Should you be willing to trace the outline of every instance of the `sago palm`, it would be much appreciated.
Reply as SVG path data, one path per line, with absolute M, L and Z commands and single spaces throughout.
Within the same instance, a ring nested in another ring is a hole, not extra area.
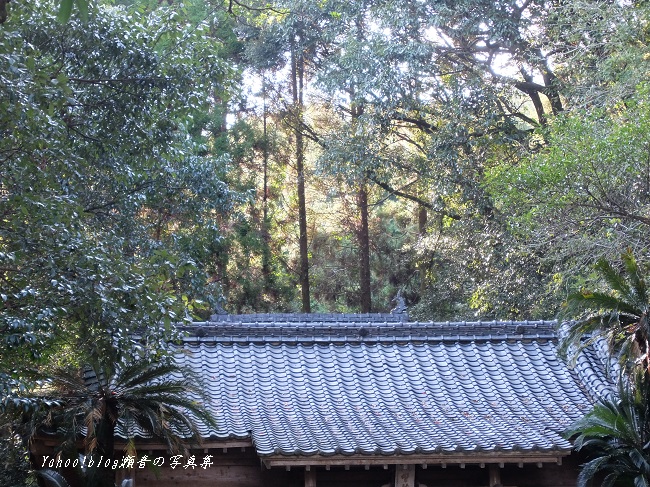
M 616 485 L 626 485 L 638 487 L 648 487 L 650 483 L 650 408 L 648 389 L 648 377 L 644 370 L 637 370 L 631 383 L 621 383 L 618 397 L 612 396 L 599 402 L 590 413 L 574 424 L 566 435 L 575 438 L 575 450 L 588 450 L 592 459 L 582 466 L 578 479 L 578 487 L 584 487 L 595 477 L 602 477 L 601 487 L 610 487 Z
M 561 353 L 566 354 L 573 347 L 575 356 L 583 348 L 599 338 L 604 337 L 623 366 L 623 371 L 627 373 L 640 366 L 650 373 L 650 363 L 648 359 L 649 343 L 649 331 L 648 314 L 650 307 L 646 282 L 642 275 L 638 264 L 630 250 L 622 254 L 623 271 L 616 270 L 608 261 L 600 260 L 596 265 L 596 269 L 609 288 L 608 292 L 601 292 L 584 289 L 569 296 L 560 317 L 563 322 L 564 334 L 560 348 Z
M 84 445 L 87 454 L 108 458 L 113 456 L 115 436 L 118 427 L 122 435 L 132 440 L 134 435 L 143 433 L 163 440 L 171 451 L 184 451 L 186 442 L 192 440 L 200 441 L 197 420 L 214 427 L 214 420 L 199 400 L 204 397 L 198 381 L 175 364 L 141 361 L 119 367 L 97 363 L 89 365 L 78 371 L 58 371 L 50 376 L 48 396 L 57 401 L 58 406 L 47 412 L 47 424 L 58 429 L 63 428 L 68 432 L 68 447 L 73 447 L 81 430 L 85 436 Z M 111 469 L 92 469 L 87 472 L 87 482 L 94 486 L 113 486 L 115 472 Z
M 618 485 L 633 485 L 637 487 L 650 487 L 650 377 L 648 312 L 650 307 L 646 282 L 632 253 L 628 251 L 622 255 L 622 270 L 618 270 L 605 260 L 597 262 L 596 269 L 609 288 L 608 292 L 598 292 L 584 289 L 569 296 L 561 317 L 563 324 L 563 335 L 560 350 L 564 355 L 570 350 L 574 359 L 581 350 L 600 338 L 606 339 L 613 354 L 618 358 L 621 368 L 619 393 L 603 399 L 582 419 L 575 423 L 567 433 L 568 437 L 575 437 L 575 448 L 588 451 L 592 459 L 583 465 L 578 480 L 578 486 L 585 486 L 593 477 L 601 477 L 603 487 Z

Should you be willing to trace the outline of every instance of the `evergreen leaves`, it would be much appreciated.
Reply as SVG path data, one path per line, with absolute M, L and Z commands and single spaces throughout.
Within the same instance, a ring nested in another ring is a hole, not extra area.
M 226 92 L 223 77 L 229 68 L 219 58 L 204 56 L 213 43 L 200 28 L 177 29 L 179 14 L 169 10 L 131 16 L 122 8 L 98 6 L 86 23 L 71 17 L 63 27 L 55 22 L 51 2 L 18 3 L 0 32 L 0 215 L 0 264 L 1 288 L 0 323 L 2 396 L 34 385 L 29 376 L 40 359 L 54 356 L 63 363 L 84 362 L 84 354 L 123 364 L 150 353 L 152 357 L 163 355 L 174 334 L 171 324 L 185 319 L 188 308 L 196 311 L 219 295 L 219 289 L 207 282 L 207 247 L 220 239 L 220 221 L 241 198 L 222 180 L 229 157 L 223 153 L 204 154 L 187 131 L 192 114 L 209 110 L 208 96 Z M 141 342 L 132 340 L 137 328 Z
M 563 336 L 560 352 L 566 355 L 569 349 L 573 349 L 572 353 L 573 357 L 586 346 L 600 337 L 605 338 L 618 358 L 626 373 L 631 373 L 640 365 L 650 372 L 648 357 L 648 340 L 650 336 L 648 325 L 648 313 L 650 306 L 648 298 L 646 281 L 632 252 L 628 250 L 621 257 L 623 269 L 618 270 L 605 260 L 599 260 L 595 268 L 609 289 L 606 293 L 586 289 L 570 294 L 559 318 L 563 323 Z
M 630 380 L 621 382 L 618 395 L 601 399 L 590 413 L 572 425 L 566 433 L 568 437 L 573 437 L 576 450 L 580 451 L 584 449 L 593 458 L 582 465 L 577 484 L 581 487 L 591 484 L 592 479 L 602 476 L 603 480 L 600 486 L 612 486 L 621 483 L 639 485 L 647 485 L 650 478 L 650 416 L 648 375 L 643 371 L 637 371 L 630 376 Z

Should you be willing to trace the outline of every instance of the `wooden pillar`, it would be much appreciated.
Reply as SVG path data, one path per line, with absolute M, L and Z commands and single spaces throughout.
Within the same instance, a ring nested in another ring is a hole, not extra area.
M 410 465 L 396 465 L 395 478 L 395 487 L 415 487 L 415 465 L 414 464 Z
M 500 470 L 500 466 L 496 464 L 489 464 L 489 487 L 500 487 L 501 485 Z
M 306 487 L 316 487 L 316 471 L 312 470 L 307 470 L 306 468 L 305 472 L 304 485 Z

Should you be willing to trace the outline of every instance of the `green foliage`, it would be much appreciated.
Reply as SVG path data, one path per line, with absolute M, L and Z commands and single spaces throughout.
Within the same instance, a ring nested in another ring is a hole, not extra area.
M 554 61 L 570 106 L 588 109 L 611 106 L 634 95 L 638 85 L 647 79 L 649 44 L 650 9 L 646 2 L 618 2 L 579 0 L 562 2 L 550 2 L 547 19 L 543 27 L 545 31 L 545 46 L 556 53 Z
M 495 61 L 518 63 L 525 72 L 544 72 L 548 94 L 554 93 L 552 74 L 534 45 L 528 41 L 543 17 L 541 2 L 533 2 L 524 15 L 507 2 L 426 2 L 404 8 L 372 1 L 344 5 L 328 1 L 325 7 L 338 13 L 323 22 L 324 37 L 328 42 L 325 56 L 319 59 L 316 83 L 326 92 L 328 107 L 337 120 L 324 127 L 314 123 L 322 151 L 318 157 L 319 171 L 352 185 L 365 179 L 390 195 L 419 203 L 429 214 L 428 228 L 422 229 L 416 257 L 424 283 L 419 287 L 414 273 L 405 285 L 417 290 L 413 300 L 421 299 L 415 312 L 419 318 L 513 317 L 545 314 L 549 291 L 538 253 L 518 247 L 483 185 L 485 174 L 493 164 L 514 162 L 526 151 L 532 128 L 546 122 L 549 113 L 559 109 L 557 103 L 534 114 L 520 79 L 500 74 Z
M 551 119 L 525 142 L 532 152 L 513 158 L 494 158 L 483 186 L 494 203 L 495 211 L 505 216 L 511 240 L 526 253 L 536 255 L 548 285 L 556 288 L 554 298 L 546 300 L 549 310 L 556 309 L 554 302 L 576 283 L 576 276 L 588 273 L 594 263 L 601 259 L 613 260 L 621 249 L 631 247 L 637 255 L 645 255 L 647 248 L 647 197 L 648 125 L 647 86 L 644 81 L 647 75 L 647 5 L 615 2 L 587 2 L 573 0 L 568 2 L 544 2 L 547 18 L 540 23 L 539 40 L 554 53 L 554 64 L 568 112 Z
M 196 381 L 161 379 L 159 389 L 145 382 L 163 377 L 150 372 L 157 367 L 134 369 L 144 357 L 159 362 L 175 333 L 171 325 L 217 301 L 222 289 L 210 281 L 214 248 L 222 237 L 220 229 L 241 198 L 224 181 L 229 155 L 209 150 L 192 134 L 194 118 L 210 111 L 210 101 L 215 95 L 227 100 L 232 68 L 214 54 L 221 45 L 206 35 L 209 25 L 185 25 L 180 13 L 170 9 L 130 13 L 119 7 L 96 6 L 85 23 L 72 16 L 63 26 L 56 22 L 53 2 L 16 2 L 9 18 L 0 31 L 0 345 L 0 396 L 3 411 L 19 410 L 32 415 L 35 422 L 45 412 L 67 427 L 72 439 L 77 433 L 73 426 L 98 417 L 98 424 L 86 423 L 99 446 L 111 442 L 116 418 L 148 425 L 152 433 L 168 437 L 171 446 L 178 446 L 168 427 L 181 427 L 176 433 L 187 433 L 194 423 L 179 411 L 194 411 L 194 418 L 202 418 L 200 409 L 186 394 L 195 390 Z M 116 378 L 91 392 L 77 376 L 60 372 L 98 361 L 104 363 L 99 376 Z M 16 434 L 2 430 L 3 445 Z M 0 475 L 18 474 L 22 468 L 14 467 Z M 175 371 L 166 366 L 156 368 L 163 375 Z M 48 388 L 54 397 L 33 394 Z
M 79 17 L 84 21 L 88 20 L 89 0 L 60 0 L 60 3 L 58 13 L 58 20 L 63 23 L 68 21 L 70 19 L 73 9 L 73 5 L 76 5 L 79 13 Z
M 119 421 L 123 434 L 132 435 L 136 426 L 143 431 L 165 441 L 170 451 L 178 451 L 186 448 L 182 441 L 185 437 L 198 441 L 200 437 L 195 420 L 201 420 L 206 426 L 214 426 L 214 419 L 202 408 L 200 400 L 204 399 L 201 384 L 191 372 L 180 368 L 172 363 L 164 363 L 141 360 L 125 366 L 97 363 L 93 366 L 84 368 L 83 373 L 60 370 L 47 377 L 43 390 L 53 389 L 52 399 L 61 403 L 60 410 L 47 411 L 54 425 L 67 425 L 83 424 L 87 429 L 85 440 L 88 452 L 93 452 L 107 438 L 98 438 L 98 426 L 100 421 L 109 420 L 115 427 Z M 75 439 L 77 432 L 73 430 L 68 433 Z M 98 379 L 89 382 L 89 374 Z
M 633 253 L 629 250 L 622 255 L 622 269 L 617 269 L 604 259 L 598 261 L 596 269 L 607 290 L 603 291 L 582 290 L 569 296 L 560 318 L 563 323 L 560 350 L 565 356 L 570 353 L 573 359 L 584 349 L 600 339 L 606 339 L 612 353 L 620 362 L 619 393 L 602 399 L 585 417 L 574 424 L 567 433 L 567 437 L 575 437 L 575 449 L 587 451 L 591 458 L 582 468 L 578 480 L 578 486 L 586 486 L 595 477 L 602 477 L 602 486 L 625 485 L 647 485 L 650 478 L 650 362 L 648 358 L 650 331 L 647 317 L 650 304 L 645 276 L 647 269 L 638 264 Z
M 514 166 L 500 165 L 490 172 L 488 185 L 499 209 L 512 215 L 511 227 L 514 232 L 528 240 L 531 246 L 547 254 L 549 258 L 570 265 L 606 258 L 611 259 L 620 248 L 631 247 L 638 253 L 645 253 L 647 247 L 646 234 L 649 221 L 646 216 L 650 192 L 648 184 L 648 130 L 650 122 L 650 112 L 647 100 L 647 86 L 638 87 L 635 97 L 607 111 L 594 111 L 590 113 L 575 113 L 555 120 L 545 135 L 547 144 L 544 150 Z
M 355 240 L 356 215 L 344 202 L 347 196 L 344 192 L 334 196 L 331 191 L 328 200 L 329 206 L 336 202 L 342 206 L 336 213 L 332 214 L 325 208 L 315 208 L 319 216 L 320 226 L 313 232 L 311 249 L 312 253 L 311 272 L 314 311 L 319 312 L 353 312 L 358 310 L 360 288 L 358 283 L 359 267 L 358 247 Z M 395 201 L 385 201 L 373 207 L 370 217 L 369 230 L 372 249 L 370 262 L 371 268 L 372 310 L 386 312 L 394 306 L 390 302 L 401 288 L 405 297 L 411 301 L 418 294 L 417 281 L 412 279 L 415 272 L 415 263 L 409 252 L 409 246 L 414 244 L 417 237 L 409 212 L 404 211 Z
M 592 458 L 582 466 L 578 479 L 578 486 L 583 487 L 591 484 L 592 479 L 602 477 L 602 486 L 625 485 L 646 486 L 650 481 L 650 408 L 649 395 L 650 384 L 646 373 L 635 374 L 630 384 L 620 386 L 618 397 L 613 396 L 602 400 L 583 418 L 575 423 L 566 433 L 567 437 L 575 437 L 575 449 L 589 452 Z
M 82 349 L 95 356 L 111 354 L 116 363 L 141 354 L 141 347 L 131 341 L 131 334 L 137 326 L 150 347 L 163 349 L 172 334 L 171 323 L 183 319 L 187 305 L 197 307 L 220 291 L 207 285 L 206 246 L 219 238 L 218 221 L 231 210 L 234 195 L 220 177 L 228 157 L 218 154 L 201 157 L 187 132 L 187 121 L 194 113 L 207 109 L 206 92 L 214 93 L 228 69 L 209 52 L 210 42 L 202 36 L 203 28 L 178 29 L 175 12 L 164 9 L 136 19 L 119 8 L 98 8 L 86 24 L 72 18 L 64 28 L 54 22 L 51 3 L 33 2 L 17 6 L 0 33 L 0 153 L 3 159 L 0 174 L 0 267 L 1 283 L 0 336 L 4 346 L 0 356 L 3 371 L 2 394 L 24 387 L 32 363 L 24 357 L 48 355 L 52 342 L 78 353 Z M 164 38 L 172 47 L 160 51 L 157 43 Z
M 600 260 L 596 265 L 596 270 L 608 288 L 605 292 L 585 289 L 569 295 L 559 319 L 566 321 L 560 352 L 566 355 L 571 348 L 574 357 L 584 348 L 600 338 L 605 338 L 618 358 L 625 374 L 632 374 L 638 367 L 650 373 L 650 363 L 648 359 L 648 341 L 650 337 L 650 329 L 648 321 L 648 313 L 650 306 L 646 281 L 643 272 L 630 250 L 622 255 L 623 270 L 618 270 L 605 260 Z
M 29 456 L 24 446 L 22 437 L 9 425 L 6 424 L 2 426 L 2 434 L 0 440 L 0 487 L 36 487 L 36 480 L 31 472 L 31 468 L 29 462 Z
M 61 433 L 65 440 L 59 448 L 63 453 L 76 455 L 80 428 L 84 428 L 84 442 L 86 454 L 112 456 L 116 430 L 127 437 L 131 454 L 135 454 L 134 440 L 136 435 L 150 435 L 165 442 L 170 452 L 187 452 L 186 443 L 191 440 L 199 442 L 201 438 L 198 428 L 199 422 L 208 427 L 214 427 L 214 420 L 203 406 L 205 399 L 200 382 L 191 372 L 177 366 L 170 360 L 152 362 L 151 359 L 141 359 L 128 364 L 115 366 L 110 355 L 106 363 L 101 357 L 79 369 L 55 369 L 49 371 L 39 390 L 29 396 L 15 396 L 19 399 L 28 398 L 39 406 L 29 414 L 30 436 L 44 431 Z M 110 469 L 89 468 L 84 477 L 85 483 L 90 486 L 113 486 L 115 472 Z M 24 412 L 19 407 L 17 413 Z

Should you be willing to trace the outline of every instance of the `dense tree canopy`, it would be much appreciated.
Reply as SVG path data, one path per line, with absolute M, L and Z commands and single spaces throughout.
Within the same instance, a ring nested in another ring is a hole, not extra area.
M 272 311 L 387 311 L 397 290 L 404 292 L 413 318 L 434 319 L 553 318 L 570 291 L 599 279 L 590 265 L 631 248 L 641 263 L 647 260 L 649 145 L 648 136 L 649 8 L 647 3 L 574 0 L 426 0 L 417 2 L 309 0 L 248 1 L 58 0 L 0 2 L 0 341 L 0 390 L 3 396 L 29 387 L 43 372 L 46 357 L 60 366 L 76 366 L 95 355 L 119 364 L 139 355 L 163 355 L 176 321 L 207 317 L 217 305 L 231 312 Z M 131 340 L 137 328 L 141 341 Z
M 212 54 L 210 42 L 196 29 L 171 29 L 180 20 L 173 11 L 161 11 L 136 21 L 120 8 L 99 8 L 87 24 L 73 19 L 63 27 L 54 20 L 51 5 L 36 2 L 15 9 L 0 33 L 2 72 L 0 105 L 1 156 L 0 249 L 2 280 L 2 307 L 0 311 L 0 331 L 4 345 L 1 356 L 3 373 L 18 374 L 23 346 L 33 355 L 46 353 L 53 340 L 59 349 L 66 346 L 118 351 L 116 359 L 136 352 L 129 344 L 129 333 L 143 325 L 143 338 L 159 344 L 169 337 L 169 323 L 183 319 L 185 306 L 218 296 L 218 289 L 209 291 L 205 277 L 209 263 L 204 257 L 220 238 L 219 227 L 238 198 L 223 180 L 227 154 L 204 155 L 188 132 L 194 115 L 208 109 L 210 92 L 225 89 L 229 67 Z
M 95 331 L 111 329 L 105 340 L 117 340 L 136 323 L 149 322 L 152 338 L 161 336 L 155 325 L 184 318 L 186 306 L 221 300 L 233 310 L 298 309 L 295 285 L 300 283 L 310 302 L 319 309 L 354 309 L 370 296 L 374 310 L 390 307 L 385 297 L 403 288 L 418 317 L 547 317 L 560 301 L 568 276 L 601 257 L 616 255 L 626 245 L 644 252 L 645 200 L 647 7 L 607 2 L 484 2 L 469 0 L 461 2 L 422 2 L 399 6 L 389 2 L 225 2 L 159 5 L 155 2 L 90 3 L 87 16 L 76 8 L 67 23 L 56 23 L 57 8 L 72 2 L 13 4 L 2 29 L 2 207 L 3 337 L 7 343 L 33 345 L 71 335 L 56 331 L 74 329 L 78 339 L 96 341 Z M 305 185 L 304 195 L 291 189 L 291 178 Z M 389 227 L 403 235 L 390 244 Z M 401 264 L 385 265 L 399 251 Z

